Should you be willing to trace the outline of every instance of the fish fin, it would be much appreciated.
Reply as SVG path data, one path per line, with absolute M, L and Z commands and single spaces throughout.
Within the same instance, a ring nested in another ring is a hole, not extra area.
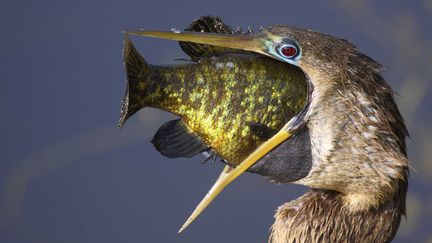
M 145 106 L 141 103 L 142 98 L 139 94 L 139 87 L 140 81 L 144 80 L 147 75 L 148 71 L 148 64 L 144 59 L 138 52 L 126 34 L 124 42 L 123 56 L 124 60 L 124 67 L 126 71 L 127 77 L 127 85 L 124 97 L 122 101 L 121 111 L 120 120 L 119 118 L 118 128 L 121 128 L 129 117 L 131 116 L 139 110 Z
M 309 130 L 307 126 L 303 126 L 298 129 L 292 137 L 286 140 L 272 150 L 263 157 L 246 171 L 259 174 L 276 183 L 284 183 L 296 181 L 308 175 L 312 166 L 311 140 Z
M 247 124 L 252 132 L 253 133 L 261 139 L 263 140 L 267 140 L 269 139 L 277 133 L 277 131 L 261 123 L 257 122 L 247 122 Z
M 204 164 L 208 162 L 208 161 L 212 161 L 209 163 L 214 164 L 218 156 L 218 155 L 216 151 L 212 149 L 207 149 L 209 150 L 202 151 L 202 155 L 203 154 L 205 158 L 201 163 L 202 164 Z
M 155 146 L 156 150 L 165 156 L 171 158 L 176 158 L 181 157 L 190 158 L 197 154 L 210 149 L 199 136 L 195 135 L 180 119 L 175 119 L 177 120 L 172 120 L 165 123 L 160 127 L 154 136 L 151 142 Z
M 218 56 L 227 53 L 243 53 L 244 51 L 237 50 L 229 48 L 220 47 L 189 42 L 179 42 L 181 49 L 194 61 L 198 61 L 203 57 Z M 219 17 L 215 16 L 203 16 L 195 20 L 184 30 L 189 31 L 201 32 L 222 33 L 235 35 L 238 34 L 244 34 L 242 33 L 238 33 L 228 25 L 225 24 Z

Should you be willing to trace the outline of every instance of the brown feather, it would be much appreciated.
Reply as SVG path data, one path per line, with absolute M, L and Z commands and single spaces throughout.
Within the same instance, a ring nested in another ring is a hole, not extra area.
M 303 196 L 280 207 L 275 215 L 276 219 L 271 231 L 270 242 L 276 243 L 295 242 L 390 242 L 396 233 L 402 216 L 405 212 L 405 201 L 408 182 L 408 160 L 406 154 L 405 139 L 408 133 L 401 115 L 393 98 L 393 92 L 380 73 L 382 66 L 357 50 L 355 46 L 348 41 L 313 31 L 285 26 L 275 26 L 267 29 L 273 34 L 297 41 L 302 50 L 302 56 L 298 64 L 313 86 L 313 92 L 309 110 L 305 118 L 311 137 L 313 165 L 309 175 L 293 183 L 300 184 L 314 188 Z
M 279 207 L 275 215 L 275 222 L 271 229 L 271 235 L 269 242 L 273 243 L 292 242 L 378 242 L 390 242 L 396 233 L 400 223 L 401 217 L 405 210 L 405 202 L 406 187 L 403 182 L 399 182 L 401 186 L 399 191 L 393 199 L 384 204 L 382 204 L 377 208 L 373 208 L 363 211 L 353 212 L 343 204 L 344 195 L 338 192 L 327 190 L 312 190 L 296 200 L 286 203 Z

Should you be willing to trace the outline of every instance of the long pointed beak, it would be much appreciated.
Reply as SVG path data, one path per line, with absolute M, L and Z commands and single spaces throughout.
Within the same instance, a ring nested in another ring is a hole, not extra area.
M 236 167 L 232 168 L 226 165 L 220 176 L 206 195 L 203 199 L 198 205 L 191 215 L 180 229 L 178 233 L 180 233 L 194 221 L 201 213 L 216 197 L 219 193 L 235 179 L 245 171 L 253 165 L 266 154 L 281 143 L 291 137 L 291 134 L 287 131 L 283 129 L 271 138 L 265 142 Z
M 125 31 L 126 34 L 151 37 L 202 44 L 210 45 L 253 52 L 269 56 L 271 56 L 267 51 L 266 42 L 270 41 L 276 37 L 267 32 L 263 31 L 253 35 L 236 35 L 215 33 L 211 33 L 184 31 L 160 31 L 138 30 L 136 31 Z M 234 168 L 226 166 L 219 177 L 210 190 L 196 208 L 184 224 L 179 231 L 179 234 L 181 232 L 197 218 L 202 211 L 212 202 L 221 191 L 240 175 L 249 168 L 270 151 L 291 136 L 287 129 L 283 128 L 274 136 L 265 142 L 236 167 Z
M 256 34 L 250 35 L 237 35 L 214 33 L 197 32 L 187 31 L 161 31 L 139 30 L 135 30 L 131 31 L 124 31 L 124 33 L 132 35 L 152 37 L 172 40 L 190 42 L 217 46 L 248 51 L 259 53 L 265 55 L 270 55 L 265 52 L 265 41 L 268 40 L 269 33 L 263 31 Z

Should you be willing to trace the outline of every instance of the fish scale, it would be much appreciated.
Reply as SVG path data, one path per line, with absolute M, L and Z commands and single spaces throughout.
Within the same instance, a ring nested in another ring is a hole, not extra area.
M 218 155 L 232 165 L 238 164 L 249 154 L 265 141 L 251 130 L 247 123 L 253 122 L 276 131 L 280 130 L 286 122 L 301 110 L 305 104 L 307 89 L 304 74 L 297 68 L 266 57 L 245 53 L 228 53 L 221 55 L 201 58 L 198 63 L 163 66 L 156 66 L 147 64 L 134 47 L 128 38 L 125 43 L 125 65 L 128 76 L 128 89 L 126 93 L 121 124 L 133 114 L 142 108 L 149 107 L 157 108 L 177 115 L 190 131 L 201 139 L 210 148 L 216 151 Z

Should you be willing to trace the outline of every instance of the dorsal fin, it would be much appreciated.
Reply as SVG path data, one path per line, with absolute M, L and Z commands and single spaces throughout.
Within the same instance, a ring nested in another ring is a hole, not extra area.
M 219 33 L 223 33 L 235 35 L 238 34 L 245 34 L 235 32 L 230 26 L 225 24 L 219 17 L 215 16 L 203 16 L 193 21 L 185 30 L 188 31 L 202 32 Z M 180 46 L 185 53 L 189 55 L 192 61 L 197 61 L 203 57 L 217 56 L 226 53 L 236 53 L 243 52 L 238 50 L 234 49 L 213 46 L 209 45 L 199 44 L 188 42 L 179 42 Z

